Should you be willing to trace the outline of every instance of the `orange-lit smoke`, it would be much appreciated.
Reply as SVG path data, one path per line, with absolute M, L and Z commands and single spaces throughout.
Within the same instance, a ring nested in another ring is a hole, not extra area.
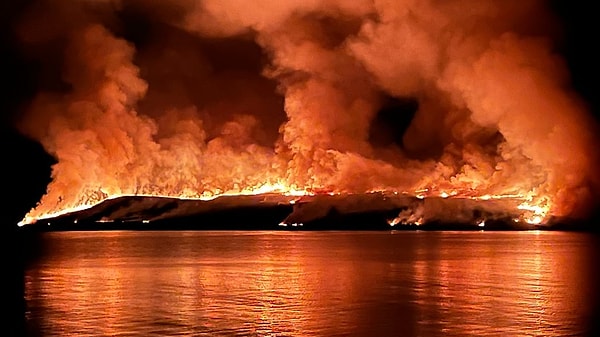
M 117 2 L 108 1 L 37 2 L 23 19 L 20 31 L 27 50 L 47 58 L 42 67 L 61 66 L 60 76 L 48 71 L 51 84 L 41 89 L 22 124 L 22 131 L 40 141 L 57 162 L 52 168 L 52 181 L 39 204 L 27 215 L 32 219 L 96 203 L 108 197 L 135 194 L 198 198 L 226 194 L 311 191 L 364 192 L 380 190 L 469 197 L 514 196 L 524 199 L 524 207 L 544 207 L 543 216 L 577 216 L 588 209 L 595 192 L 593 127 L 583 102 L 570 90 L 568 68 L 552 48 L 556 27 L 541 1 L 462 1 L 408 0 L 398 1 L 310 0 L 294 1 L 190 0 Z M 389 98 L 417 100 L 418 108 L 400 143 L 375 144 L 372 139 L 374 120 Z

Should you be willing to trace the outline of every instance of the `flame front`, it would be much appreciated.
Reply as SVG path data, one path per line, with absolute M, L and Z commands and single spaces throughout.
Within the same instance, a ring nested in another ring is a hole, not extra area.
M 539 224 L 554 216 L 573 216 L 586 209 L 596 192 L 594 127 L 582 101 L 569 88 L 568 70 L 559 55 L 554 54 L 550 36 L 539 36 L 548 18 L 538 2 L 474 4 L 466 0 L 440 4 L 429 1 L 261 1 L 254 3 L 214 0 L 195 2 L 172 0 L 168 5 L 157 2 L 116 6 L 111 2 L 75 2 L 67 10 L 58 4 L 33 7 L 22 23 L 23 43 L 54 56 L 45 65 L 54 70 L 53 59 L 61 59 L 62 74 L 38 93 L 20 127 L 24 133 L 40 141 L 56 161 L 46 194 L 24 218 L 21 225 L 96 205 L 104 200 L 130 194 L 208 200 L 225 195 L 248 195 L 270 193 L 299 196 L 323 193 L 400 193 L 421 198 L 433 197 L 483 200 L 511 198 L 519 201 L 517 221 Z M 115 10 L 140 19 L 149 29 L 115 24 Z M 36 29 L 40 16 L 54 28 L 47 31 Z M 66 25 L 63 14 L 78 12 L 79 19 Z M 397 114 L 411 114 L 407 125 L 396 124 Z M 415 109 L 406 108 L 405 100 L 418 102 Z M 535 12 L 536 22 L 521 22 Z M 391 108 L 395 109 L 390 118 L 385 112 Z M 178 15 L 166 8 L 178 8 Z

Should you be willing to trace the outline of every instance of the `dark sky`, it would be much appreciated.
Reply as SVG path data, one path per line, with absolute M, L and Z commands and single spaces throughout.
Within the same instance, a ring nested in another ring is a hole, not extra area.
M 27 59 L 19 48 L 19 43 L 13 28 L 30 1 L 7 0 L 0 3 L 0 52 L 2 56 L 0 81 L 4 92 L 0 97 L 1 125 L 3 160 L 3 170 L 6 181 L 4 192 L 9 201 L 3 203 L 2 222 L 16 223 L 41 197 L 49 180 L 52 159 L 36 142 L 22 136 L 14 127 L 14 123 L 22 113 L 27 103 L 35 94 L 39 72 L 38 66 Z M 562 1 L 550 1 L 557 15 L 561 18 L 564 25 L 564 38 L 558 46 L 559 52 L 563 54 L 570 68 L 574 87 L 589 104 L 594 115 L 598 116 L 598 101 L 596 81 L 598 77 L 598 62 L 600 56 L 597 50 L 595 33 L 598 20 L 595 15 L 593 2 L 576 2 L 564 0 Z

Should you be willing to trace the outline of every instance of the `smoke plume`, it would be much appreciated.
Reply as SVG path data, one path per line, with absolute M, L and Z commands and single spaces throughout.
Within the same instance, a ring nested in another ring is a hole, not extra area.
M 19 31 L 23 46 L 40 64 L 40 89 L 19 129 L 40 142 L 56 160 L 46 195 L 28 216 L 34 218 L 92 204 L 110 197 L 127 194 L 164 195 L 195 198 L 263 191 L 328 191 L 346 193 L 381 191 L 472 197 L 515 196 L 528 201 L 527 207 L 543 207 L 553 216 L 582 216 L 589 211 L 597 192 L 594 125 L 584 102 L 572 90 L 568 69 L 554 45 L 560 28 L 543 1 L 332 0 L 277 1 L 273 0 L 59 1 L 37 1 L 22 19 Z

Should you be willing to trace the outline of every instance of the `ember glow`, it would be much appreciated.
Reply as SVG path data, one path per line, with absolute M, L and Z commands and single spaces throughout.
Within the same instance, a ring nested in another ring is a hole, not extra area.
M 521 216 L 514 220 L 535 224 L 545 223 L 552 217 L 578 217 L 589 211 L 597 186 L 594 125 L 584 103 L 571 88 L 568 70 L 554 46 L 558 24 L 542 1 L 366 1 L 344 0 L 318 1 L 259 1 L 215 0 L 193 1 L 47 1 L 37 1 L 21 20 L 20 33 L 25 50 L 38 57 L 45 79 L 19 129 L 40 142 L 56 160 L 47 192 L 20 224 L 26 224 L 95 205 L 104 200 L 126 195 L 145 195 L 208 200 L 225 195 L 250 195 L 270 193 L 299 196 L 327 193 L 332 194 L 382 192 L 426 198 L 516 199 Z M 418 214 L 401 214 L 393 223 L 422 221 Z

